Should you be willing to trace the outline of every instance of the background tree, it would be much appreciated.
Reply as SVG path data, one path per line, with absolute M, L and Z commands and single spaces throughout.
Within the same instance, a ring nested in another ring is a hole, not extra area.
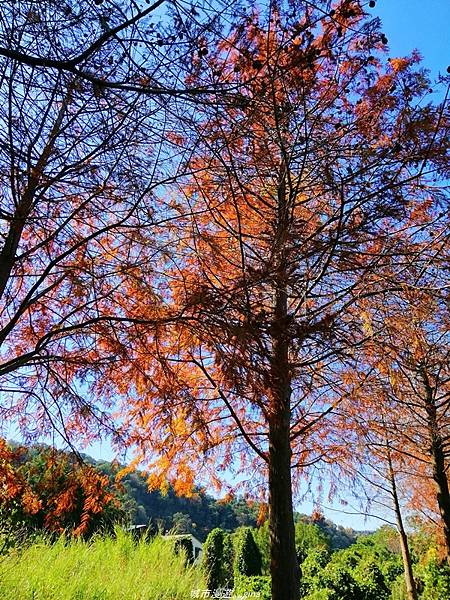
M 355 474 L 363 490 L 366 502 L 366 514 L 374 514 L 384 521 L 389 522 L 391 513 L 397 533 L 402 558 L 407 597 L 411 600 L 417 600 L 418 596 L 413 570 L 413 562 L 404 520 L 405 500 L 408 496 L 408 474 L 412 466 L 404 454 L 396 452 L 393 447 L 386 421 L 389 413 L 389 403 L 383 401 L 383 390 L 376 385 L 371 386 L 366 380 L 360 409 L 354 417 L 353 425 L 358 430 L 356 438 L 351 442 L 347 438 L 344 443 L 352 443 L 353 449 L 352 464 L 348 466 L 351 473 Z M 398 421 L 402 423 L 402 414 L 397 414 Z M 356 484 L 352 491 L 356 496 Z M 388 418 L 392 421 L 392 413 Z
M 322 531 L 318 525 L 301 521 L 295 524 L 295 535 L 297 556 L 300 564 L 305 560 L 307 556 L 311 551 L 315 551 L 327 553 L 330 551 L 330 541 L 327 535 Z
M 24 447 L 11 447 L 2 441 L 3 457 L 0 470 L 1 486 L 0 509 L 4 526 L 8 525 L 11 531 L 21 528 L 28 533 L 43 531 L 54 533 L 65 533 L 76 536 L 89 536 L 97 530 L 109 531 L 124 515 L 118 496 L 118 490 L 106 477 L 90 465 L 80 463 L 77 456 L 57 451 L 50 448 L 28 449 Z
M 215 590 L 222 587 L 224 580 L 223 564 L 224 544 L 224 531 L 218 528 L 214 528 L 209 534 L 203 546 L 203 558 L 202 562 L 208 589 L 211 590 Z
M 355 451 L 352 459 L 357 461 L 364 483 L 374 484 L 383 498 L 383 507 L 394 511 L 402 552 L 408 598 L 418 598 L 413 575 L 411 557 L 400 505 L 409 499 L 409 508 L 420 508 L 423 514 L 434 512 L 430 504 L 440 508 L 445 539 L 446 501 L 448 494 L 445 441 L 448 434 L 447 410 L 448 406 L 448 311 L 446 305 L 445 264 L 448 254 L 448 216 L 431 204 L 421 209 L 415 216 L 422 225 L 433 223 L 433 230 L 424 227 L 422 238 L 413 245 L 403 261 L 403 271 L 398 274 L 398 289 L 384 295 L 371 297 L 367 304 L 366 323 L 368 338 L 361 347 L 361 353 L 357 368 L 359 377 L 364 374 L 365 382 L 359 393 L 358 410 L 349 416 L 358 430 L 353 441 L 355 448 L 364 448 L 362 457 Z M 387 261 L 384 268 L 387 277 L 390 277 L 391 267 Z M 430 480 L 434 482 L 437 492 L 433 492 Z M 434 381 L 427 380 L 429 370 Z M 431 503 L 423 499 L 431 494 Z M 422 498 L 416 497 L 420 488 Z
M 235 565 L 236 575 L 253 576 L 261 575 L 262 563 L 262 557 L 259 549 L 255 542 L 251 529 L 247 527 L 239 531 L 236 541 L 235 558 Z
M 113 424 L 98 399 L 85 394 L 90 360 L 99 361 L 98 339 L 102 322 L 120 322 L 124 317 L 122 308 L 131 289 L 133 263 L 140 260 L 136 242 L 147 227 L 155 233 L 157 225 L 170 218 L 154 194 L 179 174 L 180 151 L 173 152 L 167 135 L 169 121 L 173 122 L 178 109 L 185 119 L 189 112 L 187 99 L 182 108 L 167 102 L 178 86 L 183 97 L 192 54 L 198 51 L 198 38 L 211 21 L 205 12 L 189 19 L 181 2 L 169 9 L 159 0 L 142 10 L 135 2 L 100 2 L 3 2 L 0 11 L 0 123 L 5 136 L 0 149 L 0 182 L 2 198 L 0 218 L 0 410 L 3 418 L 29 440 L 54 435 L 68 442 L 84 429 L 88 438 L 102 430 L 111 432 Z M 201 90 L 192 90 L 186 97 L 197 101 Z M 126 255 L 116 260 L 119 246 Z M 102 360 L 114 360 L 111 350 Z M 212 27 L 209 36 L 218 35 Z
M 395 294 L 383 305 L 377 299 L 372 299 L 371 318 L 379 321 L 378 334 L 365 346 L 365 360 L 373 369 L 373 388 L 368 393 L 374 395 L 374 412 L 380 412 L 380 402 L 386 406 L 384 426 L 394 453 L 402 454 L 408 467 L 410 489 L 426 486 L 426 478 L 432 481 L 431 493 L 439 510 L 447 556 L 450 548 L 450 500 L 448 476 L 449 402 L 449 356 L 448 352 L 449 326 L 447 293 L 444 271 L 441 266 L 448 258 L 448 232 L 444 222 L 433 231 L 433 239 L 422 242 L 428 246 L 424 267 L 408 268 L 406 278 L 413 284 Z M 426 503 L 420 501 L 424 510 Z

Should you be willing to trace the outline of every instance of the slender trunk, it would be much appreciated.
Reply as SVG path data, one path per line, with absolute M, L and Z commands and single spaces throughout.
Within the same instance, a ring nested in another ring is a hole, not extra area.
M 289 228 L 289 214 L 285 180 L 286 172 L 283 166 L 278 191 L 278 210 L 274 249 L 274 269 L 276 273 L 274 293 L 274 319 L 272 325 L 271 396 L 269 423 L 269 516 L 271 555 L 272 600 L 298 600 L 300 593 L 300 571 L 297 559 L 295 544 L 295 530 L 292 495 L 290 421 L 291 413 L 291 375 L 289 359 L 290 338 L 289 333 L 288 296 L 288 277 L 287 273 L 286 244 Z
M 270 512 L 269 516 L 271 551 L 272 600 L 298 600 L 300 593 L 300 572 L 296 554 L 294 521 L 291 480 L 291 453 L 289 435 L 289 427 L 286 427 L 285 418 L 280 422 L 270 424 L 269 453 L 269 498 Z
M 450 562 L 450 493 L 446 470 L 445 457 L 442 437 L 439 428 L 437 411 L 432 386 L 425 368 L 421 368 L 420 371 L 424 385 L 425 391 L 425 404 L 428 420 L 428 425 L 430 437 L 430 445 L 429 449 L 430 453 L 432 468 L 432 474 L 437 490 L 437 500 L 442 521 L 445 544 L 446 548 L 447 562 Z
M 389 472 L 388 476 L 391 489 L 398 530 L 402 556 L 407 595 L 409 600 L 417 600 L 418 598 L 416 586 L 413 574 L 411 559 L 409 548 L 407 535 L 405 531 L 398 496 L 394 470 L 393 469 L 389 445 L 387 441 L 388 459 L 388 464 Z
M 442 521 L 445 541 L 447 560 L 450 564 L 450 495 L 448 482 L 445 467 L 444 453 L 442 446 L 442 441 L 439 435 L 438 440 L 433 440 L 432 445 L 432 462 L 433 478 L 436 484 L 437 490 L 437 500 Z
M 414 579 L 409 549 L 408 540 L 405 530 L 400 528 L 399 522 L 397 521 L 399 529 L 399 535 L 402 557 L 403 562 L 404 574 L 406 586 L 407 596 L 409 600 L 417 600 L 418 598 L 416 584 Z

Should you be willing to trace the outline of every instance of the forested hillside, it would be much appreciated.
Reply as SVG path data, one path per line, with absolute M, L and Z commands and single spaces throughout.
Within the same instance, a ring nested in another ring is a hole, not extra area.
M 180 533 L 191 533 L 197 536 L 200 540 L 204 540 L 209 531 L 217 527 L 230 531 L 242 526 L 256 526 L 258 514 L 258 505 L 253 502 L 248 503 L 243 498 L 236 498 L 226 502 L 221 501 L 200 490 L 191 498 L 177 496 L 171 487 L 167 489 L 167 494 L 163 495 L 158 491 L 149 492 L 145 479 L 140 473 L 136 472 L 126 476 L 123 481 L 124 490 L 123 503 L 134 524 L 141 524 L 153 520 L 165 530 L 174 529 Z M 327 519 L 320 517 L 316 520 L 309 516 L 296 512 L 295 516 L 296 522 L 315 523 L 320 527 L 329 538 L 332 548 L 346 548 L 355 541 L 358 534 L 355 530 L 338 525 Z M 97 468 L 111 476 L 114 472 L 113 464 L 106 462 L 96 462 Z
M 83 533 L 89 534 L 98 529 L 111 528 L 114 523 L 133 524 L 151 524 L 162 532 L 172 530 L 178 533 L 191 533 L 203 541 L 212 529 L 220 528 L 226 531 L 233 531 L 242 526 L 256 527 L 259 509 L 257 504 L 238 497 L 225 502 L 199 489 L 191 497 L 179 496 L 170 485 L 164 494 L 159 490 L 149 491 L 145 476 L 138 471 L 127 474 L 116 484 L 116 475 L 124 466 L 106 461 L 98 461 L 86 454 L 80 455 L 81 462 L 71 453 L 56 451 L 45 445 L 38 445 L 27 447 L 11 444 L 11 467 L 22 479 L 22 496 L 28 496 L 31 503 L 30 511 L 21 510 L 19 502 L 12 513 L 6 512 L 12 507 L 4 500 L 0 506 L 5 521 L 24 524 L 27 528 L 36 530 L 57 531 L 63 528 L 68 531 L 77 531 L 84 524 L 89 525 Z M 296 522 L 316 523 L 329 538 L 332 548 L 345 548 L 355 541 L 357 532 L 337 525 L 321 516 L 316 519 L 296 512 Z M 102 511 L 85 512 L 84 507 L 92 501 L 83 479 L 97 477 L 95 485 L 105 504 Z M 72 485 L 73 499 L 61 491 Z M 55 506 L 56 500 L 67 502 L 61 510 Z
M 3 452 L 9 454 L 9 462 L 2 465 L 18 486 L 14 501 L 4 494 L 0 497 L 0 573 L 4 583 L 0 583 L 2 598 L 28 598 L 26 590 L 33 589 L 43 599 L 82 597 L 90 600 L 106 589 L 110 599 L 122 598 L 127 584 L 139 570 L 139 564 L 150 573 L 139 582 L 141 598 L 147 593 L 159 598 L 185 598 L 192 588 L 233 590 L 236 594 L 258 593 L 260 600 L 271 600 L 269 522 L 256 523 L 260 507 L 239 497 L 224 503 L 198 488 L 191 498 L 178 496 L 170 485 L 165 491 L 149 491 L 144 475 L 138 471 L 127 474 L 118 483 L 115 478 L 124 466 L 39 445 L 26 447 L 10 444 Z M 295 540 L 296 554 L 302 573 L 302 584 L 299 598 L 307 600 L 405 600 L 405 587 L 400 540 L 394 527 L 385 526 L 368 535 L 334 524 L 316 511 L 310 516 L 295 512 Z M 450 570 L 442 561 L 442 545 L 429 522 L 418 519 L 410 522 L 409 533 L 412 566 L 420 600 L 443 600 L 450 590 Z M 164 545 L 172 538 L 150 537 L 139 540 L 125 530 L 132 524 L 150 524 L 154 532 L 192 533 L 204 543 L 204 558 L 194 569 L 186 569 L 178 550 Z M 77 572 L 79 578 L 67 590 L 64 582 L 68 572 Z M 50 560 L 54 575 L 49 578 L 47 565 Z M 103 572 L 109 573 L 107 583 L 103 577 Z M 33 575 L 28 566 L 33 561 Z M 110 557 L 105 564 L 104 552 Z
M 127 517 L 135 524 L 143 524 L 151 521 L 164 531 L 173 529 L 180 533 L 190 532 L 203 541 L 210 530 L 216 527 L 231 531 L 242 525 L 255 526 L 258 512 L 258 507 L 254 504 L 249 504 L 242 499 L 234 499 L 226 503 L 218 501 L 203 491 L 199 490 L 191 497 L 177 496 L 172 487 L 168 486 L 167 493 L 163 494 L 159 491 L 149 491 L 145 478 L 139 471 L 126 475 L 121 482 L 123 489 L 119 495 Z M 97 462 L 96 467 L 113 479 L 118 469 L 108 462 Z

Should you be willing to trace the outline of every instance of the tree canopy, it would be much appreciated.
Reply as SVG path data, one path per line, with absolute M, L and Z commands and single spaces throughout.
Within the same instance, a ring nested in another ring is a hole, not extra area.
M 301 589 L 293 502 L 304 484 L 313 487 L 313 476 L 329 479 L 333 493 L 342 481 L 367 479 L 368 453 L 387 476 L 397 518 L 408 499 L 413 504 L 425 483 L 432 491 L 426 513 L 439 522 L 450 561 L 450 497 L 448 479 L 448 224 L 449 139 L 448 76 L 431 83 L 417 52 L 405 57 L 389 57 L 382 25 L 371 13 L 375 3 L 360 0 L 215 3 L 154 2 L 147 5 L 119 0 L 2 3 L 0 23 L 0 121 L 6 134 L 0 148 L 1 207 L 0 212 L 0 413 L 28 442 L 56 433 L 71 447 L 109 435 L 118 451 L 131 448 L 136 458 L 121 475 L 140 465 L 147 470 L 149 488 L 190 496 L 198 483 L 244 492 L 259 502 L 261 520 L 268 506 L 273 600 L 297 600 Z M 4 446 L 5 480 L 9 478 L 10 451 Z M 435 102 L 433 92 L 439 88 L 443 101 Z M 342 586 L 356 584 L 345 575 Z

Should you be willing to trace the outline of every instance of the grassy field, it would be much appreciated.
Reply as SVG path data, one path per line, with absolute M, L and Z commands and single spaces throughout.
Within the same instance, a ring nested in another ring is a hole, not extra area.
M 134 542 L 131 536 L 119 530 L 116 538 L 96 538 L 89 542 L 61 539 L 53 544 L 43 539 L 27 547 L 12 550 L 0 558 L 0 599 L 5 600 L 185 600 L 191 598 L 191 590 L 206 588 L 199 568 L 185 566 L 184 556 L 174 554 L 171 544 L 156 536 L 150 543 Z

